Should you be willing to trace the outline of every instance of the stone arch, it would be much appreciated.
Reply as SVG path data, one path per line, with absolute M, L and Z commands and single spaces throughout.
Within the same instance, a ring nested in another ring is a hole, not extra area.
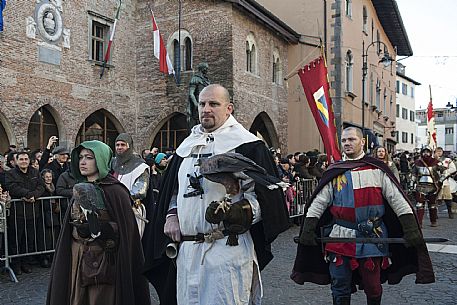
M 46 147 L 48 140 L 50 136 L 58 136 L 59 140 L 59 145 L 66 145 L 67 142 L 65 126 L 59 113 L 54 107 L 49 104 L 43 104 L 37 108 L 28 121 L 26 146 L 28 146 L 31 150 Z
M 115 140 L 119 133 L 126 132 L 120 121 L 109 111 L 104 108 L 99 108 L 86 116 L 79 129 L 74 140 L 75 146 L 79 144 L 84 141 L 91 140 L 99 140 L 107 144 L 114 149 Z
M 5 115 L 1 112 L 0 113 L 0 139 L 2 139 L 2 141 L 0 141 L 0 153 L 2 153 L 8 150 L 8 146 L 11 144 L 17 144 L 15 135 L 13 131 L 13 128 L 8 120 Z
M 187 120 L 186 115 L 180 112 L 172 112 L 165 117 L 157 124 L 155 124 L 150 128 L 148 133 L 150 136 L 147 140 L 146 147 L 158 147 L 159 151 L 163 151 L 167 147 L 171 146 L 176 149 L 187 136 L 188 135 L 187 124 Z
M 255 118 L 249 130 L 252 133 L 260 138 L 270 147 L 275 147 L 275 148 L 279 147 L 279 141 L 277 133 L 274 124 L 269 115 L 265 112 L 260 112 Z

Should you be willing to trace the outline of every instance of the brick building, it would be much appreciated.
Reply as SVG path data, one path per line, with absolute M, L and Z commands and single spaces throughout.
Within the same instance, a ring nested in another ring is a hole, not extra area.
M 5 29 L 0 35 L 0 151 L 5 151 L 9 143 L 35 148 L 44 147 L 50 135 L 58 135 L 61 145 L 72 147 L 84 140 L 99 139 L 113 146 L 115 137 L 121 132 L 132 133 L 137 150 L 151 145 L 165 147 L 178 145 L 187 133 L 185 113 L 187 103 L 188 83 L 199 62 L 206 61 L 209 65 L 208 75 L 212 83 L 219 83 L 227 87 L 233 96 L 236 118 L 247 128 L 264 139 L 269 145 L 287 147 L 287 91 L 281 78 L 287 69 L 287 50 L 289 45 L 297 43 L 299 35 L 273 15 L 254 1 L 219 0 L 182 1 L 181 45 L 178 41 L 178 1 L 159 0 L 153 1 L 156 20 L 173 61 L 176 63 L 181 48 L 181 85 L 176 85 L 174 78 L 160 73 L 157 60 L 153 56 L 153 35 L 148 1 L 136 0 L 123 0 L 110 61 L 102 79 L 100 76 L 101 64 L 113 25 L 117 2 L 108 0 L 78 1 L 44 0 L 32 1 L 18 0 L 9 2 L 3 13 Z

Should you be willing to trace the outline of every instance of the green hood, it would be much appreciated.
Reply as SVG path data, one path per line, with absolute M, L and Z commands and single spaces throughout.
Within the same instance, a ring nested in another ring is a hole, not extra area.
M 71 171 L 75 178 L 78 182 L 82 182 L 87 181 L 86 177 L 81 175 L 79 168 L 79 154 L 82 149 L 89 149 L 94 153 L 99 174 L 98 181 L 104 178 L 108 175 L 110 168 L 109 166 L 113 153 L 110 147 L 104 143 L 96 140 L 91 141 L 86 141 L 82 143 L 78 146 L 72 150 L 71 157 Z

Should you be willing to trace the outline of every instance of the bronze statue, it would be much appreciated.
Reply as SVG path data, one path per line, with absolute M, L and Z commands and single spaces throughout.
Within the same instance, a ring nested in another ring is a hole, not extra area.
M 198 112 L 198 100 L 200 92 L 202 91 L 204 87 L 209 86 L 210 82 L 207 76 L 208 68 L 208 64 L 205 62 L 198 64 L 198 71 L 192 77 L 189 84 L 189 98 L 187 110 L 187 118 L 188 130 L 191 130 L 191 128 L 199 123 Z

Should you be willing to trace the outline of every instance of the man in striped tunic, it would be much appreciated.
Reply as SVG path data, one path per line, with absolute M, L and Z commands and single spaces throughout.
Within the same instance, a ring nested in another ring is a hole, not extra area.
M 340 238 L 373 237 L 392 237 L 398 234 L 406 240 L 408 249 L 413 249 L 425 247 L 423 239 L 411 205 L 404 196 L 389 169 L 374 159 L 365 155 L 363 150 L 364 140 L 361 129 L 350 127 L 343 130 L 341 140 L 343 151 L 343 161 L 334 165 L 324 176 L 309 204 L 299 240 L 309 254 L 307 247 L 316 246 L 316 229 L 325 224 L 321 221 L 325 218 L 330 237 Z M 351 293 L 356 283 L 365 290 L 368 305 L 381 304 L 382 284 L 386 279 L 395 283 L 404 275 L 415 272 L 421 268 L 413 267 L 407 271 L 397 271 L 402 269 L 402 262 L 396 261 L 392 273 L 399 273 L 394 277 L 385 276 L 385 271 L 391 268 L 390 251 L 399 249 L 389 249 L 389 244 L 361 243 L 326 243 L 324 250 L 324 258 L 328 264 L 333 300 L 333 304 L 350 304 Z M 300 246 L 292 278 L 299 283 L 309 281 L 322 284 L 328 283 L 322 278 L 308 279 L 310 272 L 300 267 Z M 424 280 L 418 272 L 418 282 L 434 282 L 433 271 Z

